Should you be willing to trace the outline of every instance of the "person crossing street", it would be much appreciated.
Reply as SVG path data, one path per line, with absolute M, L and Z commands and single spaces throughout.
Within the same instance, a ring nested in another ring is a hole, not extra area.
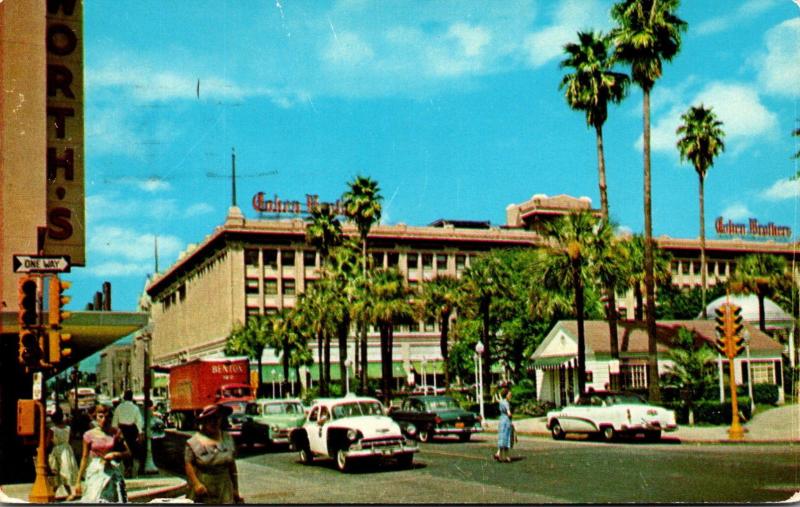
M 141 410 L 133 401 L 133 392 L 129 389 L 124 392 L 123 400 L 114 411 L 112 423 L 112 426 L 119 428 L 131 452 L 129 456 L 124 460 L 125 470 L 125 477 L 131 477 L 135 474 L 134 459 L 142 460 L 141 451 L 141 443 L 143 439 L 143 432 L 144 424 Z

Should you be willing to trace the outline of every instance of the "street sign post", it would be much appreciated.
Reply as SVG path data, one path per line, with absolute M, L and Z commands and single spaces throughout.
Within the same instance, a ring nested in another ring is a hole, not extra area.
M 70 256 L 46 256 L 24 255 L 13 255 L 13 269 L 15 273 L 31 273 L 62 272 L 70 272 Z

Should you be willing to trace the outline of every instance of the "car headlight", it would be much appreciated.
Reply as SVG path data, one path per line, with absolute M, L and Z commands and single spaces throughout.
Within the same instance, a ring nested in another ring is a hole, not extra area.
M 278 432 L 280 428 L 279 427 L 278 425 L 272 425 L 270 428 L 271 431 L 274 432 Z
M 359 433 L 357 430 L 353 429 L 349 429 L 347 432 L 347 436 L 348 440 L 352 441 L 356 441 L 359 437 Z
M 416 434 L 417 430 L 414 424 L 408 424 L 406 428 L 406 430 L 407 434 L 412 435 L 412 436 Z

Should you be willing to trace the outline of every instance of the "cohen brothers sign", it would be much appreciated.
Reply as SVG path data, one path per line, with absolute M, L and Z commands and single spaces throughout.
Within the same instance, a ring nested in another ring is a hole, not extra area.
M 722 217 L 718 217 L 715 222 L 715 229 L 718 236 L 725 237 L 749 237 L 761 239 L 772 239 L 776 240 L 789 241 L 792 236 L 791 228 L 787 226 L 775 225 L 772 221 L 766 224 L 760 223 L 756 218 L 750 218 L 747 223 L 736 223 L 729 219 L 727 221 Z
M 266 199 L 264 192 L 259 192 L 253 196 L 252 203 L 254 209 L 259 212 L 282 214 L 296 214 L 309 213 L 314 209 L 322 205 L 328 205 L 336 215 L 345 215 L 344 207 L 340 200 L 333 203 L 320 202 L 318 195 L 306 194 L 305 207 L 300 201 L 292 200 L 282 200 L 276 195 L 271 199 Z

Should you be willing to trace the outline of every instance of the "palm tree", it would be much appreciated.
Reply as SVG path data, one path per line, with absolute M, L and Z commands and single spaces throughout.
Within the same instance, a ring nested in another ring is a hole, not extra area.
M 335 323 L 331 317 L 330 308 L 335 304 L 334 295 L 324 278 L 300 295 L 297 305 L 298 310 L 303 316 L 304 322 L 303 327 L 312 335 L 316 337 L 317 343 L 318 382 L 321 395 L 325 396 L 329 395 L 330 373 L 330 339 L 335 330 Z
M 347 340 L 349 335 L 353 303 L 357 294 L 358 256 L 358 251 L 352 243 L 347 243 L 332 250 L 329 258 L 323 270 L 323 276 L 330 281 L 331 286 L 336 296 L 336 303 L 329 309 L 336 323 L 336 332 L 338 340 L 340 378 L 343 384 L 348 373 L 346 363 L 348 357 Z
M 424 282 L 421 288 L 420 296 L 417 309 L 420 316 L 424 321 L 430 318 L 436 319 L 440 327 L 440 350 L 443 359 L 444 377 L 445 388 L 449 388 L 450 378 L 448 365 L 449 353 L 448 342 L 449 338 L 450 318 L 457 305 L 460 298 L 460 285 L 457 279 L 451 276 L 439 275 L 431 280 Z
M 273 326 L 268 316 L 260 315 L 249 317 L 244 325 L 237 325 L 226 339 L 224 350 L 225 355 L 244 355 L 257 361 L 257 371 L 258 377 L 257 394 L 261 395 L 263 391 L 262 357 L 264 349 L 271 340 L 273 333 Z
M 341 196 L 347 217 L 355 222 L 362 244 L 362 275 L 365 280 L 368 276 L 367 267 L 367 238 L 372 225 L 380 221 L 382 210 L 380 189 L 377 182 L 369 177 L 358 176 L 348 183 L 348 190 Z M 363 321 L 360 323 L 361 357 L 361 376 L 360 383 L 363 389 L 367 384 L 367 323 Z
M 467 313 L 477 315 L 481 321 L 481 341 L 484 347 L 482 366 L 483 381 L 489 384 L 491 371 L 493 350 L 495 347 L 493 337 L 496 325 L 496 320 L 492 313 L 493 300 L 507 293 L 507 276 L 504 265 L 499 257 L 490 252 L 486 255 L 476 257 L 464 271 L 461 280 L 464 297 L 464 308 Z
M 409 292 L 405 285 L 403 275 L 395 268 L 376 270 L 371 286 L 371 290 L 373 302 L 372 313 L 373 319 L 378 326 L 380 333 L 380 341 L 382 372 L 382 391 L 384 402 L 388 407 L 391 398 L 391 385 L 393 365 L 393 342 L 394 324 L 399 320 L 410 317 L 414 314 L 409 298 Z
M 342 243 L 342 233 L 341 224 L 336 216 L 328 204 L 323 204 L 320 206 L 316 206 L 311 209 L 306 228 L 306 241 L 317 249 L 320 255 L 320 265 L 324 264 L 330 250 L 334 247 Z
M 605 311 L 609 327 L 610 345 L 612 358 L 619 358 L 618 317 L 615 295 L 619 291 L 624 291 L 631 272 L 629 250 L 625 245 L 623 240 L 614 236 L 612 226 L 607 227 L 603 227 L 599 230 L 595 240 L 597 259 L 595 267 L 595 274 L 603 287 L 607 298 Z
M 283 374 L 282 387 L 281 392 L 288 393 L 289 379 L 289 371 L 291 364 L 291 355 L 299 340 L 297 325 L 297 318 L 292 308 L 282 308 L 278 313 L 271 316 L 273 327 L 273 332 L 268 345 L 274 349 L 276 356 L 280 357 L 282 366 Z
M 560 89 L 566 89 L 565 98 L 570 108 L 585 112 L 587 125 L 595 129 L 596 135 L 598 166 L 598 180 L 601 204 L 601 212 L 604 219 L 608 220 L 609 213 L 603 144 L 603 127 L 608 115 L 608 103 L 620 103 L 626 94 L 629 78 L 626 74 L 612 71 L 613 61 L 609 52 L 611 39 L 601 33 L 587 32 L 578 32 L 579 43 L 568 43 L 563 47 L 568 57 L 561 62 L 561 68 L 570 67 L 575 71 L 565 75 L 560 84 Z
M 633 289 L 635 301 L 634 320 L 642 321 L 644 317 L 643 289 L 645 285 L 646 274 L 645 269 L 645 241 L 643 236 L 637 234 L 624 241 L 622 246 L 626 251 L 626 255 L 628 259 L 627 286 Z M 660 249 L 654 249 L 654 279 L 657 286 L 667 284 L 671 281 L 670 260 L 670 254 Z
M 656 344 L 655 295 L 651 201 L 650 126 L 650 93 L 656 81 L 662 74 L 662 60 L 670 61 L 680 50 L 681 34 L 687 24 L 674 14 L 679 4 L 679 0 L 623 0 L 612 7 L 612 17 L 619 24 L 611 33 L 616 46 L 615 55 L 618 60 L 630 64 L 632 80 L 643 90 L 643 125 L 645 264 L 645 282 L 647 305 L 648 360 L 649 364 L 648 377 L 649 397 L 651 401 L 660 401 Z
M 597 248 L 594 241 L 597 236 L 612 234 L 602 229 L 611 229 L 605 221 L 599 221 L 589 212 L 576 212 L 545 224 L 543 235 L 549 241 L 546 250 L 549 255 L 539 258 L 544 261 L 539 267 L 539 282 L 543 287 L 558 290 L 569 286 L 573 295 L 573 308 L 577 319 L 578 345 L 578 386 L 580 394 L 585 391 L 586 377 L 585 334 L 584 326 L 585 312 L 585 291 L 587 283 L 592 279 L 592 269 L 597 257 Z
M 681 117 L 683 123 L 678 127 L 676 133 L 683 136 L 677 142 L 681 160 L 689 160 L 693 165 L 699 177 L 700 248 L 701 258 L 701 283 L 702 317 L 707 320 L 706 299 L 707 277 L 705 249 L 704 181 L 708 170 L 713 164 L 714 159 L 725 147 L 722 140 L 725 134 L 722 128 L 722 122 L 717 119 L 711 108 L 706 109 L 702 104 L 698 106 L 692 106 Z
M 737 262 L 736 269 L 728 280 L 729 287 L 736 293 L 754 294 L 758 297 L 759 309 L 759 329 L 766 333 L 764 300 L 773 294 L 777 288 L 784 284 L 787 278 L 791 276 L 787 271 L 787 264 L 785 259 L 776 255 L 762 254 L 751 254 L 743 257 Z

